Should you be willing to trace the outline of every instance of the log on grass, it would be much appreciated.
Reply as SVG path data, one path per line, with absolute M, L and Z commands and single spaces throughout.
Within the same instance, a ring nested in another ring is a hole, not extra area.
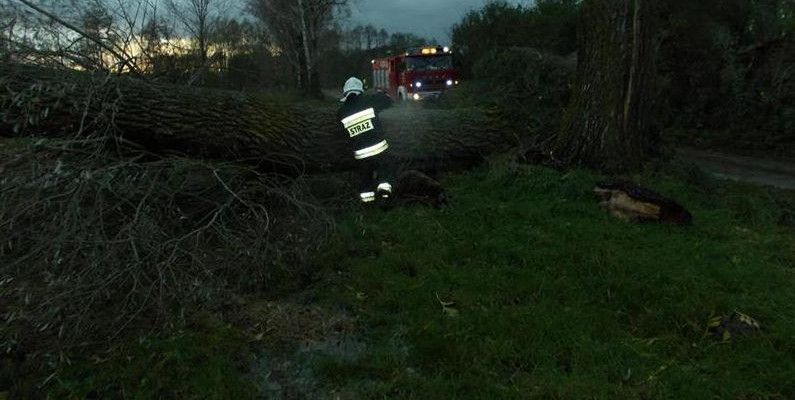
M 106 75 L 58 71 L 10 64 L 0 65 L 1 101 L 0 135 L 52 135 L 95 134 L 100 127 L 112 126 L 114 135 L 156 152 L 175 151 L 193 156 L 232 160 L 266 161 L 303 170 L 338 170 L 353 167 L 353 161 L 348 141 L 335 117 L 335 106 L 275 99 L 271 96 L 163 84 L 126 77 L 110 77 Z M 463 111 L 428 110 L 418 108 L 396 107 L 381 114 L 393 156 L 403 163 L 428 168 L 475 162 L 487 154 L 507 149 L 515 142 L 511 121 L 495 112 L 476 109 Z

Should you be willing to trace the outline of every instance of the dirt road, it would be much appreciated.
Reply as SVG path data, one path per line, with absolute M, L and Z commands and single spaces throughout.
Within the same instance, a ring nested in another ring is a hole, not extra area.
M 698 150 L 690 148 L 679 148 L 676 153 L 679 159 L 693 163 L 702 169 L 720 178 L 749 182 L 757 184 L 795 190 L 795 160 L 774 159 L 734 155 L 719 152 Z

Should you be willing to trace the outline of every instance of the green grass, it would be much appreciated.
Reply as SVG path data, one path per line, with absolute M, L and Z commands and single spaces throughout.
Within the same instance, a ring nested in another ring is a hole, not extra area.
M 92 360 L 79 360 L 71 364 L 62 364 L 44 387 L 48 398 L 57 399 L 123 398 L 136 399 L 240 399 L 255 398 L 257 391 L 256 385 L 245 376 L 247 366 L 251 362 L 248 344 L 244 336 L 231 327 L 224 326 L 210 319 L 204 319 L 186 330 L 147 337 L 106 355 L 95 355 Z
M 443 178 L 453 200 L 442 211 L 422 206 L 400 207 L 388 212 L 370 208 L 341 214 L 336 238 L 316 261 L 322 279 L 301 297 L 316 307 L 347 315 L 356 325 L 356 332 L 335 334 L 320 349 L 342 342 L 361 343 L 365 351 L 319 350 L 296 343 L 292 349 L 263 342 L 253 346 L 243 327 L 231 327 L 210 319 L 178 331 L 151 336 L 109 354 L 58 365 L 57 371 L 43 388 L 51 398 L 261 398 L 294 390 L 306 398 L 359 399 L 790 399 L 795 397 L 795 233 L 786 215 L 793 196 L 750 186 L 718 183 L 686 167 L 666 167 L 629 177 L 684 204 L 695 215 L 694 227 L 625 223 L 609 217 L 594 201 L 590 192 L 599 176 L 586 172 L 561 173 L 543 168 L 496 161 L 477 170 Z M 723 342 L 706 332 L 710 318 L 737 310 L 755 318 L 763 325 L 760 333 Z M 284 390 L 269 390 L 265 382 L 278 383 Z M 252 352 L 261 352 L 259 361 L 251 360 Z
M 351 362 L 325 357 L 314 365 L 321 377 L 346 398 L 491 399 L 561 398 L 654 399 L 795 398 L 795 242 L 792 229 L 775 225 L 776 204 L 765 190 L 714 183 L 695 186 L 669 174 L 647 173 L 633 178 L 682 202 L 695 216 L 695 227 L 684 228 L 653 224 L 631 224 L 612 219 L 596 205 L 589 192 L 598 177 L 584 172 L 562 174 L 547 169 L 506 164 L 443 180 L 453 198 L 451 206 L 441 211 L 423 207 L 402 208 L 385 213 L 375 209 L 347 216 L 341 225 L 337 244 L 323 259 L 323 264 L 336 270 L 331 285 L 324 281 L 321 296 L 326 304 L 344 307 L 361 320 L 369 354 Z M 751 315 L 762 323 L 763 332 L 725 344 L 705 333 L 711 316 L 730 314 L 737 310 Z

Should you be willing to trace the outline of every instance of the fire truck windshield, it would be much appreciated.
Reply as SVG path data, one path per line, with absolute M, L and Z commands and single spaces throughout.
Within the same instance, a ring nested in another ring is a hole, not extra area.
M 431 70 L 452 69 L 452 57 L 449 55 L 440 55 L 438 56 L 424 56 L 406 57 L 406 67 L 408 71 Z

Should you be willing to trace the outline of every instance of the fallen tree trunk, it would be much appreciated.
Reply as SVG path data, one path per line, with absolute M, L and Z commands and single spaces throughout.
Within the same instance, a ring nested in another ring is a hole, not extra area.
M 268 162 L 302 170 L 333 170 L 350 168 L 353 162 L 349 144 L 336 119 L 334 108 L 273 99 L 260 95 L 158 84 L 131 78 L 50 70 L 6 64 L 0 66 L 2 115 L 0 119 L 0 136 L 96 134 L 99 127 L 110 127 L 110 131 L 102 131 L 157 152 L 174 151 L 200 157 Z M 496 113 L 482 110 L 456 111 L 425 110 L 396 107 L 381 114 L 392 150 L 390 154 L 404 164 L 434 168 L 477 162 L 486 154 L 507 149 L 515 142 L 510 121 Z

